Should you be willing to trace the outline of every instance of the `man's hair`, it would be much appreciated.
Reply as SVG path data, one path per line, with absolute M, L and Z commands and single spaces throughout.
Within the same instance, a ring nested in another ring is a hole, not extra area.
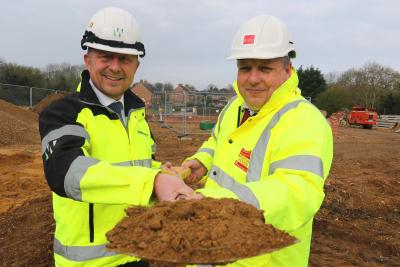
M 88 47 L 86 53 L 88 54 L 94 50 L 90 47 Z
M 289 67 L 290 64 L 291 66 L 291 60 L 289 56 L 285 56 L 283 57 L 282 58 L 282 62 L 285 69 Z
M 101 51 L 103 50 L 95 49 L 96 48 L 87 47 L 87 51 L 86 54 L 88 54 L 96 50 Z M 138 59 L 139 62 L 139 57 L 137 57 Z
M 285 57 L 275 58 L 278 60 L 279 58 L 282 62 L 283 66 L 285 69 L 289 67 L 292 63 L 291 64 L 291 60 L 289 56 L 283 56 Z M 240 60 L 241 59 L 239 59 L 235 61 L 237 62 L 238 64 Z

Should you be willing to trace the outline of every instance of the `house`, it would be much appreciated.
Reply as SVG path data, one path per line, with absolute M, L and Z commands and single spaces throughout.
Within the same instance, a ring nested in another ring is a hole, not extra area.
M 134 93 L 142 99 L 146 106 L 146 108 L 151 107 L 153 99 L 155 95 L 158 91 L 153 85 L 145 80 L 140 80 L 140 82 L 134 84 L 132 88 L 131 89 Z
M 182 106 L 185 104 L 185 100 L 187 105 L 195 105 L 202 102 L 201 101 L 202 97 L 200 96 L 199 98 L 197 90 L 192 86 L 188 85 L 178 84 L 178 86 L 173 91 L 168 94 L 168 101 L 175 106 Z
M 208 91 L 204 91 L 200 92 L 204 95 L 204 102 L 205 100 L 207 106 L 210 106 L 218 108 L 224 107 L 232 97 L 236 94 L 233 88 L 223 88 L 212 92 Z

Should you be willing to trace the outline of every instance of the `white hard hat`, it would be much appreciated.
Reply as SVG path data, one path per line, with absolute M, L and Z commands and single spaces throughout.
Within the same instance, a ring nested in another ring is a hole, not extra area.
M 247 59 L 251 58 L 260 59 L 269 59 L 287 56 L 294 58 L 296 55 L 293 44 L 290 38 L 286 25 L 279 19 L 273 16 L 267 15 L 261 15 L 252 18 L 241 25 L 241 26 L 234 38 L 231 48 L 230 56 L 226 59 Z
M 125 54 L 138 55 L 143 58 L 145 54 L 144 46 L 141 40 L 138 24 L 132 15 L 128 12 L 120 8 L 114 7 L 107 7 L 101 9 L 97 12 L 91 18 L 81 41 L 81 46 L 84 50 L 88 47 L 101 50 Z

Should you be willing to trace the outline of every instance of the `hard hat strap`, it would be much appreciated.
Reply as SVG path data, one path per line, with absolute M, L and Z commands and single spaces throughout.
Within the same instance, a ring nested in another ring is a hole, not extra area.
M 130 44 L 119 41 L 102 39 L 96 36 L 93 32 L 89 31 L 85 31 L 85 32 L 81 41 L 81 46 L 84 51 L 88 47 L 83 44 L 87 42 L 92 43 L 106 45 L 111 47 L 120 48 L 128 48 L 135 49 L 138 51 L 143 52 L 143 55 L 140 55 L 140 57 L 144 57 L 145 55 L 145 49 L 143 43 L 139 42 L 135 42 L 134 44 Z

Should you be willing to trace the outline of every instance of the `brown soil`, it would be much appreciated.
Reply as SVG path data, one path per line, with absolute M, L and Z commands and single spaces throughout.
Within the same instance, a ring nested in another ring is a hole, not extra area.
M 1 266 L 51 266 L 53 261 L 52 256 L 53 245 L 54 223 L 52 217 L 51 198 L 49 192 L 43 196 L 31 199 L 18 208 L 6 213 L 0 213 L 0 252 Z
M 161 128 L 162 124 L 150 122 L 150 126 L 156 142 L 157 146 L 157 150 L 156 159 L 162 161 L 162 162 L 169 161 L 175 165 L 181 165 L 182 161 L 187 157 L 191 156 L 201 145 L 206 138 L 210 137 L 206 134 L 202 135 L 189 135 L 189 139 L 185 138 L 179 138 L 177 133 L 171 129 L 165 128 Z
M 378 129 L 366 130 L 359 128 L 340 128 L 335 144 L 333 167 L 326 183 L 326 198 L 319 212 L 315 218 L 310 258 L 310 266 L 399 266 L 400 258 L 400 163 L 400 134 L 387 130 Z M 50 192 L 43 176 L 40 147 L 36 138 L 26 138 L 17 145 L 4 145 L 9 143 L 14 144 L 16 135 L 27 137 L 31 134 L 38 136 L 37 131 L 18 130 L 19 126 L 15 123 L 15 128 L 8 126 L 6 131 L 0 130 L 0 262 L 0 266 L 53 266 L 52 253 L 49 249 L 52 245 L 51 236 L 54 230 L 50 201 L 46 201 L 42 198 L 50 198 Z M 176 164 L 196 151 L 201 143 L 208 136 L 204 135 L 191 136 L 193 140 L 180 140 L 171 129 L 161 128 L 159 123 L 152 123 L 151 127 L 157 140 L 157 158 L 162 161 L 169 160 Z M 12 117 L 23 125 L 37 125 L 37 115 L 23 109 L 17 109 L 10 104 L 0 101 L 0 129 L 4 129 L 3 120 Z
M 38 114 L 45 108 L 53 102 L 57 100 L 66 96 L 68 94 L 64 93 L 58 93 L 56 94 L 51 94 L 42 99 L 42 100 L 33 107 L 33 111 Z
M 109 242 L 108 248 L 122 253 L 132 254 L 148 260 L 173 263 L 200 264 L 212 264 L 232 262 L 239 259 L 254 256 L 293 244 L 296 239 L 264 223 L 263 211 L 258 210 L 254 206 L 232 199 L 215 199 L 205 198 L 200 200 L 169 202 L 162 202 L 150 208 L 138 207 L 133 207 L 127 210 L 128 217 L 123 220 L 111 231 L 107 235 Z
M 17 208 L 27 201 L 37 197 L 50 194 L 48 187 L 44 178 L 40 149 L 39 145 L 22 145 L 20 146 L 12 146 L 0 147 L 0 214 L 11 210 Z
M 400 260 L 400 160 L 400 135 L 384 129 L 339 128 L 339 136 L 335 141 L 333 166 L 325 187 L 326 197 L 321 209 L 315 218 L 310 262 L 312 266 L 399 266 Z
M 40 138 L 38 132 L 38 115 L 29 110 L 18 107 L 5 101 L 0 99 L 0 145 L 11 145 L 16 144 L 20 145 L 36 143 L 40 143 Z

